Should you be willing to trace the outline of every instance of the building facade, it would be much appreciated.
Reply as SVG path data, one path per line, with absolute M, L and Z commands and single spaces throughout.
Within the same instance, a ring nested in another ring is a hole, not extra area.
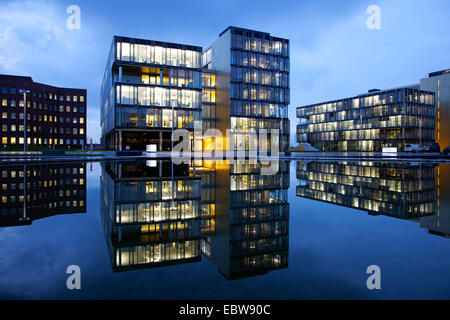
M 299 184 L 296 189 L 297 196 L 314 200 L 322 201 L 367 212 L 372 215 L 383 215 L 403 219 L 414 219 L 434 215 L 437 207 L 436 198 L 435 167 L 427 165 L 412 165 L 408 163 L 380 162 L 361 162 L 315 161 L 309 162 L 297 161 L 297 177 Z
M 34 220 L 41 219 L 60 214 L 86 213 L 86 163 L 65 163 L 63 164 L 39 165 L 34 164 L 20 165 L 6 165 L 0 166 L 1 179 L 0 202 L 1 200 L 0 213 L 0 227 L 30 225 Z
M 420 79 L 420 89 L 435 92 L 435 141 L 440 144 L 441 149 L 443 149 L 450 145 L 450 129 L 448 125 L 450 121 L 450 69 L 429 73 L 428 78 Z
M 382 147 L 395 147 L 402 151 L 407 143 L 422 144 L 433 141 L 435 125 L 434 118 L 434 107 L 435 101 L 434 92 L 419 90 L 416 85 L 388 90 L 371 90 L 366 94 L 297 108 L 297 116 L 300 121 L 297 127 L 297 143 L 308 143 L 322 151 L 382 151 Z
M 23 91 L 27 91 L 26 96 L 26 122 L 27 130 L 26 134 L 28 147 L 47 147 L 80 149 L 86 146 L 86 116 L 87 92 L 83 89 L 60 88 L 34 82 L 31 77 L 0 75 L 1 127 L 1 142 L 3 147 L 24 147 L 24 96 Z
M 273 138 L 281 151 L 287 150 L 289 143 L 289 122 L 287 109 L 289 104 L 289 40 L 273 37 L 269 34 L 240 28 L 230 27 L 221 33 L 218 39 L 202 53 L 202 47 L 114 36 L 101 91 L 101 113 L 102 143 L 105 147 L 118 150 L 133 149 L 145 150 L 147 145 L 152 144 L 157 146 L 157 150 L 171 150 L 172 144 L 171 139 L 172 129 L 185 129 L 194 133 L 194 122 L 202 120 L 202 130 L 219 129 L 224 138 L 230 129 L 232 136 L 229 141 L 223 140 L 213 145 L 215 149 L 250 150 L 249 133 L 264 129 L 268 130 L 268 141 L 267 149 L 271 150 L 271 129 L 278 129 L 278 139 Z M 203 140 L 203 149 L 213 142 L 210 135 L 197 137 L 191 133 L 191 141 Z
M 201 81 L 201 47 L 115 36 L 113 41 L 101 90 L 101 113 L 102 143 L 108 148 L 119 150 L 133 149 L 138 150 L 145 150 L 147 145 L 156 145 L 159 151 L 171 149 L 171 137 L 172 129 L 186 129 L 193 132 L 195 121 L 200 119 L 202 90 Z
M 259 129 L 266 129 L 269 135 L 267 149 L 271 151 L 270 130 L 274 129 L 279 130 L 278 149 L 285 152 L 289 146 L 289 130 L 288 107 L 290 98 L 289 83 L 289 40 L 272 36 L 268 33 L 233 27 L 229 27 L 220 34 L 218 39 L 204 52 L 203 67 L 209 70 L 215 70 L 217 74 L 216 83 L 216 126 L 225 136 L 226 130 L 230 130 L 232 134 L 229 140 L 222 144 L 229 150 L 248 150 L 252 148 L 249 136 L 250 132 L 254 131 L 258 134 Z
M 189 165 L 173 165 L 170 161 L 152 160 L 123 163 L 117 162 L 102 162 L 101 190 L 102 198 L 100 207 L 112 266 L 114 271 L 122 271 L 140 268 L 146 268 L 200 261 L 201 257 L 200 240 L 214 232 L 214 217 L 208 203 L 202 201 L 202 176 L 193 174 Z
M 261 164 L 252 164 L 248 161 L 232 165 L 218 165 L 212 161 L 193 161 L 189 164 L 173 165 L 169 160 L 155 160 L 145 161 L 119 162 L 106 162 L 102 164 L 100 209 L 112 267 L 114 271 L 122 271 L 144 268 L 164 267 L 168 265 L 201 262 L 202 256 L 206 257 L 226 279 L 231 280 L 268 273 L 268 272 L 288 267 L 289 233 L 289 205 L 288 200 L 289 176 L 289 162 L 279 163 L 280 169 L 276 175 L 261 175 Z

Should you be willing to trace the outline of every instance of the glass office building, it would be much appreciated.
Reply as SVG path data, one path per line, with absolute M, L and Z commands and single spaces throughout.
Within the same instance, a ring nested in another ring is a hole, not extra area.
M 423 144 L 434 141 L 435 119 L 435 96 L 433 92 L 418 89 L 418 85 L 386 90 L 371 90 L 366 94 L 348 98 L 304 106 L 297 108 L 297 116 L 299 120 L 297 127 L 297 143 L 308 143 L 322 151 L 382 151 L 382 147 L 395 147 L 402 151 L 406 144 Z
M 297 161 L 297 178 L 299 182 L 296 191 L 297 196 L 326 202 L 359 210 L 367 211 L 369 214 L 376 215 L 380 214 L 401 219 L 414 219 L 434 215 L 437 209 L 436 184 L 435 185 L 436 169 L 431 165 L 413 165 L 409 163 L 379 162 L 359 162 L 315 161 L 309 162 Z
M 158 150 L 171 150 L 171 129 L 186 129 L 193 132 L 195 121 L 200 119 L 202 90 L 201 81 L 201 58 L 202 48 L 194 46 L 155 41 L 114 36 L 101 91 L 101 112 L 102 144 L 111 149 L 122 150 L 130 149 L 139 150 L 145 150 L 147 145 L 155 144 Z
M 216 193 L 216 232 L 213 236 L 205 238 L 202 243 L 202 251 L 226 279 L 233 280 L 263 274 L 288 267 L 289 247 L 289 205 L 288 201 L 289 175 L 289 162 L 279 162 L 279 169 L 275 175 L 261 175 L 261 164 L 253 164 L 246 160 L 241 163 L 237 163 L 216 170 L 216 182 L 217 190 L 225 190 Z
M 298 161 L 296 170 L 298 182 L 296 194 L 300 197 L 324 202 L 354 209 L 356 213 L 364 211 L 373 216 L 380 215 L 417 222 L 421 228 L 427 229 L 429 234 L 450 238 L 449 190 L 450 166 L 402 162 L 387 162 L 357 161 L 344 162 L 332 161 Z
M 200 261 L 200 238 L 214 231 L 214 216 L 210 211 L 205 215 L 202 209 L 209 204 L 201 202 L 201 187 L 202 177 L 192 174 L 188 165 L 173 165 L 167 161 L 150 160 L 125 163 L 102 162 L 101 191 L 102 196 L 101 205 L 101 212 L 111 261 L 114 271 L 118 271 Z
M 448 125 L 450 121 L 450 69 L 448 69 L 430 73 L 428 77 L 420 80 L 420 89 L 435 92 L 435 141 L 440 144 L 441 149 L 443 149 L 450 145 L 450 129 Z
M 278 173 L 274 175 L 261 175 L 261 164 L 252 164 L 247 160 L 234 165 L 218 164 L 212 161 L 195 161 L 190 164 L 174 165 L 168 160 L 149 160 L 126 162 L 106 162 L 102 164 L 100 209 L 112 267 L 114 271 L 122 271 L 144 268 L 160 267 L 168 265 L 198 262 L 205 256 L 225 278 L 230 280 L 268 273 L 268 272 L 288 267 L 289 231 L 289 207 L 287 191 L 289 187 L 289 162 L 280 162 Z
M 271 129 L 279 129 L 279 151 L 286 151 L 289 146 L 289 130 L 288 107 L 290 98 L 289 83 L 289 40 L 272 36 L 268 33 L 233 27 L 227 27 L 210 47 L 205 50 L 203 62 L 203 68 L 217 71 L 216 85 L 217 127 L 224 135 L 228 128 L 232 133 L 231 141 L 226 141 L 227 150 L 251 150 L 248 133 L 252 131 L 258 132 L 259 129 L 267 129 L 269 134 Z M 272 145 L 269 139 L 268 146 L 269 151 Z

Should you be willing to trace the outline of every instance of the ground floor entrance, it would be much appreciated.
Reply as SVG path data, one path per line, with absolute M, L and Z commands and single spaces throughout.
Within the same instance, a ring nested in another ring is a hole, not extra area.
M 172 146 L 171 137 L 171 131 L 155 131 L 133 130 L 117 130 L 108 135 L 106 141 L 106 147 L 110 149 L 119 150 L 134 150 L 145 151 L 148 144 L 149 145 L 155 145 L 157 151 L 170 151 Z

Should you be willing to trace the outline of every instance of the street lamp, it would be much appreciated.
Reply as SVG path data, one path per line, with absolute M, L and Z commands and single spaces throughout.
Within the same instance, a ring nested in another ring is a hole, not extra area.
M 27 129 L 27 123 L 26 125 L 27 117 L 27 107 L 26 94 L 32 92 L 29 90 L 20 89 L 18 93 L 22 93 L 24 98 L 24 136 L 24 152 L 28 151 L 27 150 L 27 135 L 26 137 Z

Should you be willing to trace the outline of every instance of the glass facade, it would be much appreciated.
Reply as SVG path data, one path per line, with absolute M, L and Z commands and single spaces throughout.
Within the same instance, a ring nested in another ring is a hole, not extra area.
M 298 161 L 297 166 L 297 178 L 299 182 L 296 192 L 298 196 L 310 199 L 317 200 L 365 211 L 375 215 L 380 214 L 402 219 L 413 219 L 431 216 L 435 215 L 437 206 L 435 177 L 436 169 L 429 165 L 412 165 L 408 163 L 380 162 L 321 162 L 317 161 L 309 162 Z
M 170 264 L 200 261 L 200 237 L 212 229 L 203 228 L 214 216 L 210 215 L 206 217 L 202 216 L 201 185 L 201 177 L 192 175 L 188 165 L 173 165 L 169 162 L 155 161 L 150 162 L 114 163 L 110 162 L 102 164 L 101 191 L 104 196 L 101 205 L 102 217 L 108 242 L 113 270 L 118 271 L 142 267 L 153 267 Z
M 114 37 L 102 87 L 101 100 L 101 110 L 102 144 L 111 149 L 122 150 L 128 149 L 145 150 L 147 145 L 155 144 L 158 150 L 169 150 L 171 146 L 171 130 L 179 128 L 193 130 L 195 121 L 200 120 L 202 91 L 201 80 L 201 47 L 121 37 Z
M 213 45 L 202 53 L 201 47 L 121 37 L 114 37 L 101 90 L 101 110 L 102 144 L 111 149 L 145 149 L 146 144 L 158 144 L 158 150 L 168 150 L 171 146 L 170 136 L 172 127 L 192 130 L 196 121 L 202 120 L 202 130 L 219 129 L 224 137 L 227 129 L 231 129 L 234 148 L 249 150 L 247 133 L 261 129 L 279 129 L 280 138 L 277 143 L 283 152 L 289 148 L 289 130 L 288 107 L 290 98 L 289 85 L 289 40 L 273 37 L 266 33 L 231 27 L 224 31 Z M 204 148 L 212 143 L 207 134 L 203 139 Z M 226 46 L 216 46 L 217 42 L 227 41 Z
M 450 69 L 440 71 L 431 73 L 430 73 L 428 77 L 420 80 L 420 88 L 423 90 L 431 91 L 435 93 L 435 141 L 440 144 L 441 149 L 443 149 L 450 145 L 450 129 L 448 125 L 450 118 Z
M 289 175 L 289 162 L 279 163 L 280 170 L 274 175 L 261 175 L 261 164 L 252 164 L 247 161 L 232 165 L 218 165 L 211 161 L 196 161 L 190 164 L 176 165 L 163 160 L 128 162 L 102 162 L 101 190 L 101 201 L 100 208 L 113 270 L 118 271 L 200 261 L 202 255 L 206 256 L 227 279 L 236 279 L 264 273 L 287 267 L 289 243 L 289 205 L 288 201 Z
M 423 144 L 434 140 L 434 132 L 435 128 L 434 115 L 435 98 L 434 93 L 407 87 L 383 91 L 377 91 L 355 97 L 306 106 L 297 108 L 297 116 L 300 120 L 297 129 L 297 143 L 308 143 L 322 151 L 381 151 L 383 147 L 396 147 L 402 151 L 406 144 Z
M 228 69 L 230 83 L 225 85 L 230 93 L 225 105 L 220 104 L 219 108 L 228 108 L 231 120 L 227 127 L 233 132 L 234 146 L 239 149 L 249 150 L 250 146 L 246 142 L 247 130 L 272 129 L 280 129 L 280 138 L 279 145 L 282 152 L 289 148 L 289 130 L 288 107 L 290 102 L 289 79 L 289 40 L 271 36 L 267 33 L 232 27 L 228 27 L 220 36 L 228 42 L 227 52 L 216 52 L 225 48 L 217 43 L 212 45 L 211 67 L 220 69 L 222 64 L 221 59 L 229 61 L 230 65 Z

